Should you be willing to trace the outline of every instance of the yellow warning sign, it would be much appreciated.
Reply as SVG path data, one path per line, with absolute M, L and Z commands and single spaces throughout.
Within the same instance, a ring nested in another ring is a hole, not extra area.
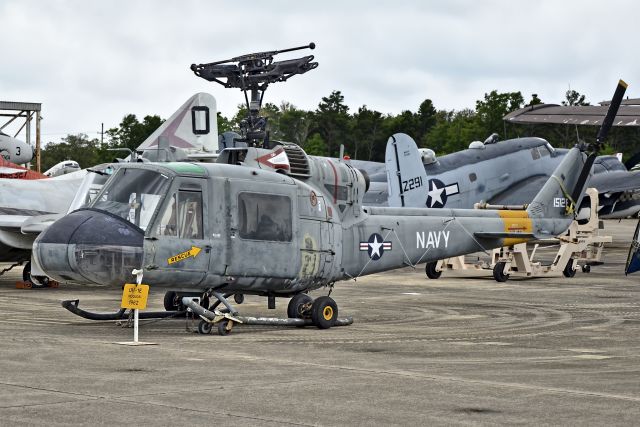
M 190 250 L 181 253 L 171 257 L 167 259 L 168 264 L 170 265 L 174 263 L 182 261 L 190 257 L 194 258 L 200 253 L 202 249 L 194 246 L 192 246 Z
M 124 286 L 121 305 L 121 308 L 144 310 L 146 308 L 148 295 L 149 291 L 149 285 L 141 284 L 142 285 L 132 284 L 125 284 Z

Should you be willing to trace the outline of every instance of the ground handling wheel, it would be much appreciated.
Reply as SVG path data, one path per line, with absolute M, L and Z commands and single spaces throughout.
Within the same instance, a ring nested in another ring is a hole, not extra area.
M 582 271 L 585 273 L 590 273 L 591 269 L 591 266 L 587 264 L 586 264 L 582 266 Z
M 209 321 L 201 320 L 198 325 L 197 329 L 199 334 L 210 334 L 212 330 L 212 325 Z
M 288 318 L 303 318 L 303 306 L 307 304 L 312 302 L 313 300 L 309 295 L 305 294 L 296 294 L 289 302 L 287 310 L 287 314 Z
M 493 269 L 493 273 L 494 279 L 498 282 L 506 282 L 509 278 L 510 275 L 504 273 L 505 264 L 507 263 L 503 262 L 499 262 L 497 263 L 496 263 Z
M 231 330 L 228 326 L 230 321 L 226 320 L 221 320 L 217 325 L 217 330 L 219 335 L 221 336 L 225 336 L 230 334 Z
M 327 296 L 323 296 L 316 299 L 312 305 L 311 310 L 312 324 L 321 329 L 328 329 L 334 325 L 338 316 L 338 309 L 337 305 L 333 299 Z
M 576 273 L 575 269 L 573 268 L 574 266 L 575 261 L 574 259 L 570 259 L 565 267 L 563 271 L 563 275 L 568 278 L 574 277 Z
M 438 271 L 436 268 L 437 264 L 437 260 L 436 262 L 430 262 L 426 264 L 425 269 L 426 274 L 429 279 L 437 279 L 441 276 L 442 272 L 443 271 Z
M 163 300 L 165 310 L 168 311 L 177 311 L 179 307 L 179 304 L 177 300 L 177 293 L 174 291 L 169 291 L 165 293 L 164 298 L 164 302 Z

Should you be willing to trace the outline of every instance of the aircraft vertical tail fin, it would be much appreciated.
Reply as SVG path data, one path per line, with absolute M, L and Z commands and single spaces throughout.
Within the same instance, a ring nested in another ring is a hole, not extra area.
M 388 191 L 389 195 L 388 200 L 389 206 L 396 207 L 400 207 L 409 206 L 413 207 L 426 206 L 427 192 L 427 178 L 424 166 L 421 159 L 421 156 L 413 139 L 407 135 L 402 133 L 397 133 L 390 137 L 387 143 L 385 160 L 387 173 Z
M 576 147 L 569 151 L 531 203 L 529 205 L 527 210 L 531 218 L 553 218 L 572 219 L 574 216 L 574 210 L 579 204 L 586 187 L 586 182 L 580 180 L 581 173 L 586 166 L 586 155 Z M 578 200 L 573 199 L 572 194 L 579 194 Z M 581 185 L 580 190 L 576 187 Z
M 182 149 L 189 154 L 208 153 L 215 153 L 218 147 L 217 110 L 215 97 L 206 93 L 197 93 L 191 97 L 136 149 L 140 151 L 161 147 L 161 139 L 167 140 L 169 146 Z

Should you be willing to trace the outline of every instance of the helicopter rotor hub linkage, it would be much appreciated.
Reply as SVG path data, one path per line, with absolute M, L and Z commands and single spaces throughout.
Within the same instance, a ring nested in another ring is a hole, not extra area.
M 274 61 L 274 56 L 281 53 L 304 49 L 315 49 L 315 42 L 308 45 L 281 50 L 260 52 L 240 56 L 225 60 L 201 64 L 192 64 L 190 68 L 197 76 L 209 81 L 217 83 L 227 88 L 239 88 L 244 92 L 247 115 L 241 125 L 242 142 L 252 145 L 261 145 L 268 148 L 267 118 L 259 115 L 265 91 L 270 83 L 283 82 L 295 75 L 302 74 L 318 67 L 318 62 L 313 62 L 314 56 L 310 55 L 299 58 L 280 61 Z

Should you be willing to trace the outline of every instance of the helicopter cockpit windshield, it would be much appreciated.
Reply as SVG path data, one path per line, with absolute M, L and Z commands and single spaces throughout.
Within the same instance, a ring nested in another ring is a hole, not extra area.
M 78 209 L 89 206 L 99 193 L 110 176 L 113 175 L 119 166 L 119 164 L 101 164 L 86 170 L 87 172 L 74 198 L 69 207 L 67 213 L 70 213 Z
M 161 173 L 145 169 L 121 168 L 112 179 L 107 182 L 102 191 L 90 207 L 109 212 L 122 218 L 137 226 L 142 230 L 146 230 L 153 215 L 167 189 L 171 178 Z

